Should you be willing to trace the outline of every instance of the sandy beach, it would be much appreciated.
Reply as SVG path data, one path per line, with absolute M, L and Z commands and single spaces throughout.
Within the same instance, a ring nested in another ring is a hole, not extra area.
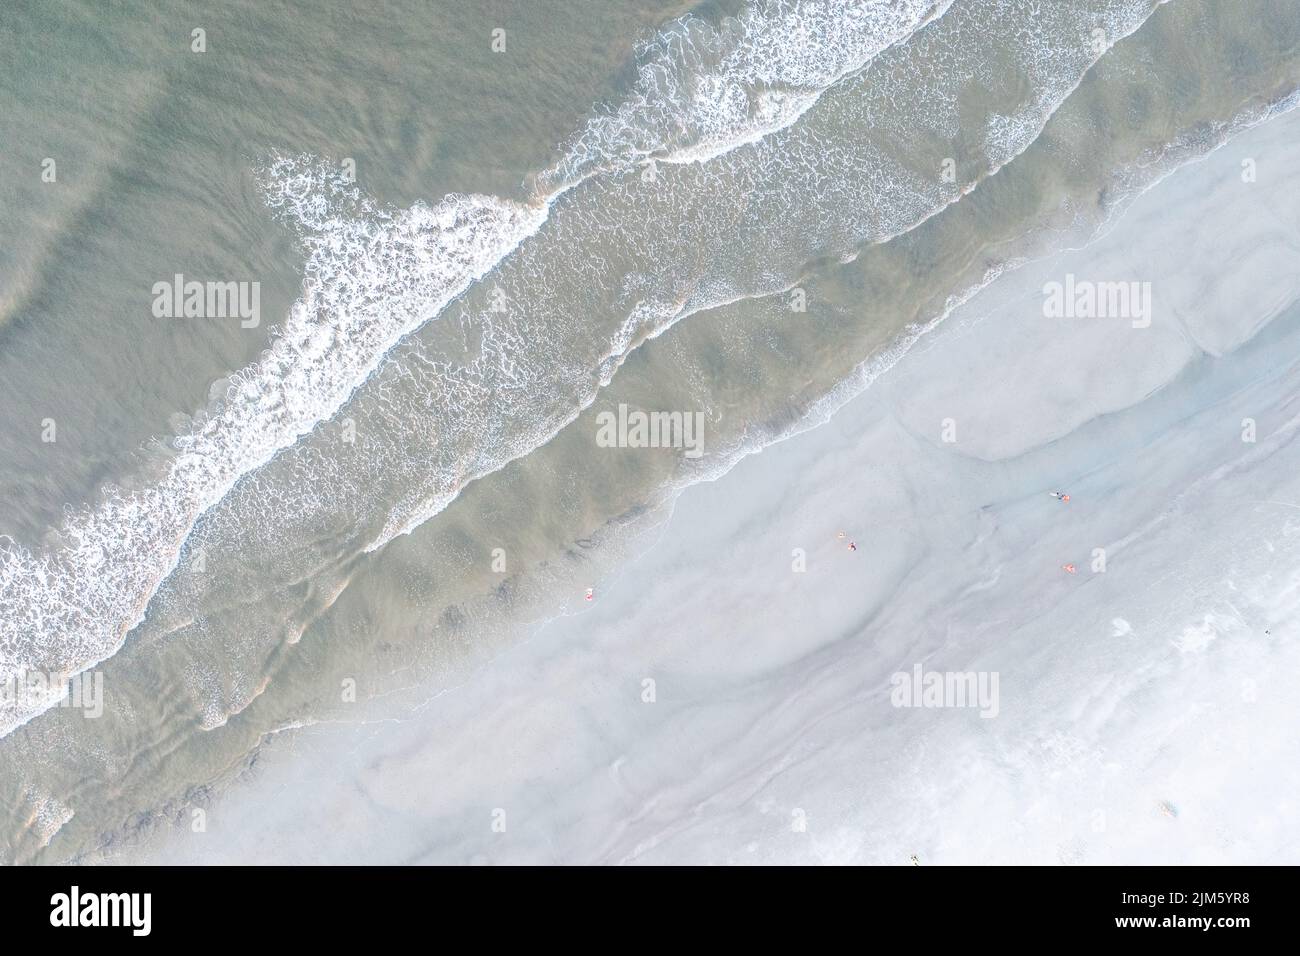
M 637 557 L 568 602 L 577 612 L 554 619 L 417 707 L 274 732 L 230 786 L 204 796 L 204 832 L 181 810 L 139 845 L 105 855 L 114 862 L 761 863 L 1295 863 L 1300 847 L 1291 819 L 1300 787 L 1300 737 L 1266 730 L 1293 725 L 1290 679 L 1300 665 L 1300 454 L 1295 389 L 1300 376 L 1300 113 L 1287 113 L 1245 132 L 1151 187 L 1087 245 L 1020 266 L 975 296 L 828 421 L 742 460 L 723 477 L 687 488 Z M 1069 282 L 1133 284 L 1135 304 L 1148 286 L 1150 313 L 1063 317 L 1045 315 L 1046 289 Z M 980 701 L 913 700 L 928 674 L 971 676 Z

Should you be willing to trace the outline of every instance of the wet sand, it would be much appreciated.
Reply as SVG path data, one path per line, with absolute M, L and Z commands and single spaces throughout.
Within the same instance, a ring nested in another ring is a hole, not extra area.
M 1300 243 L 1300 116 L 1292 112 L 1236 136 L 1216 152 L 1167 176 L 1089 245 L 1023 265 L 972 299 L 826 423 L 744 459 L 723 477 L 686 489 L 653 547 L 596 584 L 595 600 L 548 624 L 406 714 L 287 731 L 270 737 L 236 786 L 209 806 L 205 833 L 191 833 L 185 818 L 122 858 L 178 862 L 755 862 L 977 863 L 1293 863 L 1300 855 L 1287 815 L 1296 791 L 1297 741 L 1266 730 L 1290 724 L 1289 676 L 1300 662 L 1294 618 L 1299 497 L 1294 404 L 1300 287 L 1287 265 Z M 1043 287 L 1066 276 L 1152 283 L 1151 326 L 1134 328 L 1134 318 L 1047 318 Z M 996 715 L 970 707 L 898 708 L 891 702 L 892 676 L 923 670 L 998 674 Z M 1253 160 L 1258 178 L 1242 181 L 1244 159 Z

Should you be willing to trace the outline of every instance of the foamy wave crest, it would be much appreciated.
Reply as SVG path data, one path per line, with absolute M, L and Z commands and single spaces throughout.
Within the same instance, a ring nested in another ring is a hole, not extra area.
M 945 13 L 953 0 L 762 0 L 716 27 L 692 14 L 671 22 L 638 51 L 641 62 L 631 96 L 614 109 L 594 117 L 567 145 L 561 159 L 538 179 L 550 193 L 567 187 L 599 171 L 622 168 L 650 158 L 668 162 L 702 162 L 788 126 L 801 116 L 829 86 L 866 65 L 873 57 Z
M 336 412 L 400 339 L 426 323 L 541 226 L 549 210 L 477 195 L 450 195 L 433 207 L 420 203 L 394 213 L 366 200 L 331 167 L 304 156 L 275 157 L 262 171 L 269 204 L 299 230 L 308 255 L 304 290 L 261 360 L 213 387 L 213 400 L 170 445 L 173 451 L 161 476 L 141 489 L 105 488 L 96 507 L 70 515 L 49 547 L 37 553 L 11 541 L 0 546 L 0 687 L 28 672 L 71 675 L 109 657 L 142 619 L 153 593 L 174 568 L 182 545 L 198 518 L 227 494 L 234 484 Z M 51 704 L 8 695 L 0 704 L 0 736 Z
M 678 166 L 649 184 L 634 176 L 623 186 L 615 176 L 589 178 L 558 211 L 547 240 L 563 235 L 593 196 L 607 204 L 619 196 L 637 218 L 638 232 L 658 235 L 651 262 L 640 249 L 628 258 L 644 263 L 649 293 L 609 332 L 608 350 L 547 393 L 568 391 L 573 403 L 564 415 L 530 419 L 527 436 L 472 457 L 472 469 L 457 461 L 443 473 L 422 463 L 411 490 L 392 506 L 383 530 L 365 549 L 371 552 L 420 527 L 445 509 L 468 483 L 494 471 L 548 441 L 587 407 L 634 349 L 692 315 L 733 302 L 790 291 L 799 280 L 811 254 L 832 252 L 847 263 L 865 247 L 901 237 L 972 191 L 1029 147 L 1088 71 L 1117 42 L 1139 28 L 1162 0 L 1063 1 L 1032 22 L 1026 2 L 986 0 L 980 4 L 955 8 L 926 32 L 880 56 L 889 68 L 913 71 L 934 62 L 985 63 L 984 43 L 1001 51 L 1030 89 L 1010 111 L 986 113 L 975 163 L 968 161 L 968 179 L 948 185 L 927 171 L 919 174 L 865 136 L 835 145 L 825 130 L 870 130 L 903 142 L 911 129 L 956 130 L 962 123 L 968 76 L 958 72 L 945 87 L 931 83 L 873 84 L 865 71 L 827 91 L 801 123 L 780 130 L 743 150 L 730 150 L 699 167 Z M 699 189 L 691 174 L 711 167 L 722 172 L 693 194 L 691 216 L 685 219 L 669 204 L 665 222 L 656 223 L 656 197 L 674 187 Z M 718 183 L 757 183 L 738 204 L 718 188 Z M 549 296 L 514 294 L 540 314 L 549 307 Z M 694 274 L 680 297 L 662 291 L 675 289 L 674 274 Z M 804 222 L 778 218 L 795 197 Z M 527 359 L 512 355 L 508 369 L 513 376 Z M 699 249 L 709 250 L 707 267 L 698 271 Z M 505 418 L 507 405 L 498 401 L 491 414 Z M 626 282 L 627 276 L 605 276 L 603 283 Z M 741 218 L 730 214 L 737 204 L 745 210 Z M 909 89 L 913 99 L 896 106 Z M 551 374 L 539 367 L 537 382 Z M 867 194 L 872 203 L 854 201 Z

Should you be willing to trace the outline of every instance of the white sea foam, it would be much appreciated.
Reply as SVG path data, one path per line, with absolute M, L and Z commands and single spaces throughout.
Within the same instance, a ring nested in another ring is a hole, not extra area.
M 787 173 L 763 187 L 770 194 L 800 196 L 801 211 L 816 221 L 809 233 L 788 226 L 778 231 L 760 217 L 736 224 L 737 237 L 691 236 L 689 241 L 710 247 L 715 262 L 729 262 L 727 242 L 744 251 L 735 272 L 693 286 L 685 298 L 641 301 L 611 334 L 607 352 L 597 360 L 594 375 L 574 393 L 572 409 L 548 423 L 532 422 L 526 435 L 475 459 L 475 467 L 451 476 L 434 471 L 416 479 L 427 486 L 412 489 L 405 500 L 395 505 L 379 535 L 365 549 L 373 552 L 400 535 L 409 534 L 445 509 L 468 482 L 491 474 L 549 440 L 590 405 L 633 350 L 692 315 L 727 304 L 789 291 L 797 280 L 805 259 L 837 232 L 848 247 L 837 249 L 843 262 L 852 260 L 864 245 L 884 243 L 905 234 L 948 207 L 1029 148 L 1089 70 L 1114 44 L 1142 26 L 1161 0 L 1112 0 L 1101 8 L 1063 7 L 1054 11 L 1061 36 L 1057 46 L 1030 30 L 1018 51 L 1020 72 L 1029 79 L 1032 93 L 1014 114 L 990 114 L 984 129 L 985 170 L 967 183 L 946 187 L 935 179 L 918 182 L 914 173 L 868 145 L 860 151 L 848 146 L 832 157 L 820 132 L 787 127 L 742 150 L 731 149 L 713 160 L 741 180 L 750 164 Z M 1023 13 L 1017 4 L 999 0 L 977 11 L 958 10 L 938 27 L 952 26 L 950 56 L 979 42 L 981 29 Z M 835 114 L 840 128 L 879 119 L 866 115 L 856 88 L 842 86 L 818 108 Z M 960 110 L 958 97 L 945 90 L 924 122 L 942 126 Z M 861 193 L 864 182 L 877 202 L 866 207 L 848 197 Z M 640 90 L 622 109 L 636 113 L 644 96 Z M 744 277 L 738 271 L 758 261 L 762 269 Z M 693 54 L 677 50 L 683 70 Z M 914 125 L 919 118 L 908 114 L 893 119 Z M 796 49 L 806 31 L 793 30 Z M 678 223 L 678 231 L 687 232 L 692 224 Z
M 226 495 L 236 482 L 336 412 L 400 339 L 426 322 L 540 228 L 550 210 L 479 196 L 449 196 L 433 208 L 420 204 L 396 213 L 379 209 L 322 164 L 292 156 L 269 163 L 270 203 L 302 230 L 309 257 L 304 291 L 272 346 L 258 363 L 231 376 L 218 399 L 173 444 L 176 452 L 163 479 L 139 491 L 106 490 L 98 506 L 69 517 L 55 546 L 37 554 L 13 543 L 0 550 L 0 678 L 26 668 L 73 673 L 110 656 L 140 619 L 198 518 Z M 709 46 L 725 80 L 703 80 L 704 104 L 734 102 L 726 84 L 738 82 L 744 102 L 760 85 L 815 88 L 824 79 L 841 79 L 870 55 L 948 9 L 947 4 L 910 4 L 910 27 L 882 27 L 863 12 L 880 5 L 855 6 L 871 39 L 838 46 L 814 25 L 761 26 L 757 12 L 831 16 L 823 4 L 761 4 L 726 29 L 759 31 L 737 47 Z M 435 487 L 413 486 L 394 507 L 376 546 L 414 528 L 443 509 L 469 480 L 491 472 L 547 440 L 595 397 L 588 389 L 561 415 L 529 424 L 505 443 L 491 421 L 482 425 L 480 446 L 463 454 L 452 477 L 434 475 Z M 1018 134 L 989 144 L 993 170 L 1026 148 L 1095 58 L 1081 33 L 1066 51 L 1032 47 L 1032 75 L 1043 84 L 1012 126 Z M 593 378 L 606 383 L 627 351 L 690 314 L 736 298 L 764 295 L 788 287 L 788 277 L 774 269 L 753 283 L 718 276 L 677 309 L 650 309 L 651 328 L 621 325 Z M 908 194 L 908 184 L 891 183 L 866 212 L 867 220 L 832 227 L 851 241 L 879 242 L 912 227 L 955 199 L 953 195 Z M 669 150 L 712 149 L 716 159 L 756 130 L 780 129 L 771 143 L 754 144 L 785 156 L 798 113 L 769 109 L 765 125 L 741 127 L 732 121 L 741 115 L 707 107 Z M 1108 43 L 1137 28 L 1153 8 L 1146 0 L 1118 0 L 1108 6 Z M 704 52 L 697 23 L 686 30 L 693 42 L 664 47 L 683 55 L 682 69 L 688 69 Z M 636 117 L 641 102 L 666 112 L 687 87 L 671 86 L 657 107 L 643 88 L 625 109 Z M 826 42 L 835 52 L 811 73 L 798 72 L 809 44 Z M 822 183 L 828 190 L 822 202 L 850 217 L 856 205 L 838 202 L 834 183 Z M 31 716 L 29 712 L 0 712 L 0 735 Z M 764 68 L 735 59 L 740 49 L 763 50 Z M 805 257 L 819 248 L 818 234 L 793 238 Z M 616 164 L 627 144 L 616 137 L 604 147 Z M 474 382 L 476 392 L 496 394 L 501 381 Z M 790 53 L 773 53 L 784 37 L 790 40 Z M 746 222 L 752 234 L 763 235 L 763 222 Z M 533 349 L 539 343 L 514 341 L 513 348 Z M 782 247 L 748 252 L 800 252 Z M 897 210 L 888 200 L 902 194 Z
M 182 544 L 200 515 L 223 498 L 235 483 L 337 411 L 400 339 L 426 322 L 541 226 L 549 210 L 478 195 L 451 195 L 433 207 L 420 203 L 394 214 L 365 201 L 329 167 L 302 157 L 279 157 L 264 169 L 269 203 L 301 231 L 308 254 L 304 292 L 294 304 L 281 330 L 258 362 L 230 376 L 214 400 L 172 443 L 174 453 L 161 480 L 142 490 L 105 489 L 97 506 L 69 516 L 51 549 L 35 552 L 11 541 L 0 550 L 0 681 L 27 670 L 72 674 L 108 657 L 142 618 L 151 596 L 175 565 Z M 14 705 L 0 711 L 0 734 L 6 733 L 39 711 Z
M 649 159 L 676 163 L 706 161 L 790 125 L 812 106 L 826 89 L 868 63 L 873 57 L 945 13 L 953 0 L 762 0 L 716 26 L 691 13 L 661 28 L 639 51 L 640 66 L 631 94 L 616 107 L 593 117 L 566 146 L 558 162 L 538 178 L 548 190 L 560 190 L 596 172 L 621 168 Z
M 747 434 L 735 447 L 724 451 L 716 450 L 703 467 L 682 477 L 665 491 L 665 500 L 670 503 L 684 490 L 698 482 L 718 480 L 748 456 L 825 424 L 841 409 L 902 360 L 914 346 L 956 311 L 1007 272 L 1017 270 L 1032 260 L 1015 257 L 989 267 L 976 282 L 948 297 L 942 309 L 927 321 L 907 327 L 891 344 L 858 364 L 850 374 L 812 404 L 798 420 L 778 433 Z M 1105 235 L 1131 203 L 1187 163 L 1199 161 L 1241 133 L 1300 107 L 1300 91 L 1295 91 L 1262 106 L 1245 110 L 1230 120 L 1180 136 L 1164 146 L 1147 150 L 1134 163 L 1113 171 L 1110 184 L 1111 197 L 1102 220 L 1087 236 L 1084 246 Z M 614 348 L 602 366 L 601 385 L 607 385 L 632 349 L 664 332 L 679 320 L 706 307 L 702 306 L 659 317 L 660 321 L 644 339 L 634 342 L 629 330 L 640 323 L 629 318 L 614 341 Z M 1050 116 L 1078 82 L 1074 82 L 1044 104 L 1047 114 L 1032 122 L 1020 121 L 1018 133 L 1001 141 L 1003 164 L 1037 140 Z M 366 550 L 375 550 L 399 534 L 410 533 L 445 507 L 447 500 L 430 501 L 398 529 L 391 526 Z

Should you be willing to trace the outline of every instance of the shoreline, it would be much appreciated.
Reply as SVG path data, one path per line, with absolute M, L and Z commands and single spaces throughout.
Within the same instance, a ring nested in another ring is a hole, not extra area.
M 1013 323 L 1037 292 L 1036 278 L 1072 255 L 1108 279 L 1144 249 L 1146 269 L 1173 268 L 1142 236 L 1163 219 L 1230 181 L 1222 149 L 1179 169 L 1131 205 L 1106 235 L 1082 251 L 1066 251 L 1001 277 L 826 423 L 747 457 L 722 477 L 684 491 L 657 546 L 620 571 L 585 614 L 558 619 L 382 740 L 362 728 L 296 731 L 292 759 L 269 747 L 255 777 L 227 792 L 210 817 L 245 818 L 220 841 L 161 837 L 133 855 L 185 862 L 249 857 L 289 861 L 343 816 L 370 819 L 324 853 L 339 860 L 407 858 L 506 862 L 679 860 L 904 862 L 918 850 L 924 862 L 997 857 L 990 831 L 982 848 L 953 844 L 981 803 L 1025 814 L 1041 849 L 1053 835 L 1061 862 L 1115 861 L 1104 837 L 1089 838 L 1089 815 L 1100 803 L 1112 829 L 1127 826 L 1133 852 L 1194 853 L 1190 842 L 1165 843 L 1107 765 L 1105 750 L 1137 745 L 1102 717 L 1051 723 L 1045 698 L 1075 665 L 1087 664 L 1117 714 L 1140 692 L 1107 669 L 1094 644 L 1073 658 L 1045 621 L 1111 641 L 1161 628 L 1154 592 L 1115 572 L 1081 580 L 1125 612 L 1099 616 L 1052 564 L 1027 570 L 1024 558 L 1078 549 L 1080 536 L 1115 542 L 1124 561 L 1178 537 L 1159 502 L 1181 502 L 1177 456 L 1143 473 L 1142 450 L 1161 440 L 1205 444 L 1196 390 L 1262 361 L 1248 344 L 1217 363 L 1204 351 L 1241 337 L 1220 312 L 1273 283 L 1275 300 L 1295 302 L 1297 291 L 1275 267 L 1276 244 L 1260 243 L 1231 196 L 1201 209 L 1224 224 L 1216 242 L 1240 227 L 1231 248 L 1247 279 L 1217 275 L 1224 292 L 1213 301 L 1187 276 L 1167 281 L 1178 311 L 1217 310 L 1215 317 L 1159 317 L 1137 348 L 1101 325 L 1046 332 Z M 1012 698 L 1002 707 L 1032 729 L 1011 742 L 952 711 L 908 713 L 929 723 L 889 721 L 888 674 L 917 665 L 979 666 L 1018 657 L 989 641 L 988 623 L 1019 617 L 1023 663 L 997 667 Z M 1212 597 L 1204 636 L 1193 623 L 1166 622 L 1182 672 L 1146 645 L 1125 665 L 1200 689 L 1195 655 L 1225 646 L 1249 659 L 1258 621 L 1228 621 Z M 1125 801 L 1089 793 L 1080 807 L 1049 785 L 1052 772 L 1067 783 L 1112 779 Z M 1063 483 L 1075 491 L 1065 529 L 1043 524 L 1048 491 Z M 818 754 L 877 769 L 818 787 Z M 1195 798 L 1151 797 L 1184 808 L 1177 823 L 1204 839 L 1209 825 Z M 932 803 L 933 833 L 908 827 L 906 787 Z M 990 352 L 1036 359 L 991 382 L 979 360 Z M 946 452 L 935 431 L 945 409 L 968 409 L 957 415 L 959 441 Z M 1034 775 L 1028 804 L 1009 795 L 1009 766 Z M 1278 123 L 1296 123 L 1294 113 L 1254 128 L 1232 142 L 1254 149 Z M 1295 655 L 1294 635 L 1272 622 L 1274 659 Z M 277 787 L 297 796 L 259 814 L 256 793 Z M 1179 764 L 1183 791 L 1202 796 L 1214 787 Z M 862 786 L 876 791 L 873 815 L 853 810 L 852 793 Z M 1065 688 L 1066 711 L 1087 712 L 1088 688 Z M 521 821 L 500 835 L 487 826 L 494 807 Z M 933 768 L 936 740 L 942 742 L 938 764 L 971 789 L 953 791 Z M 981 785 L 955 756 L 1002 774 Z M 1134 449 L 1134 462 L 1116 462 L 1104 453 L 1117 443 Z M 330 776 L 331 755 L 350 750 L 341 782 Z M 841 529 L 866 547 L 847 555 L 835 541 Z M 1287 496 L 1252 471 L 1263 500 Z M 809 573 L 791 573 L 790 553 L 804 548 Z M 297 818 L 297 843 L 268 831 Z M 1172 259 L 1218 265 L 1204 248 Z M 1264 621 L 1271 598 L 1261 590 L 1251 612 Z M 852 823 L 827 834 L 817 823 L 832 816 Z M 788 830 L 792 810 L 804 810 L 806 830 Z M 655 705 L 641 702 L 645 678 L 655 680 Z M 913 848 L 885 845 L 891 825 Z M 1068 804 L 1070 824 L 1041 822 Z M 1016 668 L 1039 666 L 1034 680 L 1011 678 Z M 1090 404 L 1101 368 L 1105 405 Z M 921 515 L 918 499 L 951 505 Z M 1110 472 L 1088 471 L 1093 460 L 1111 460 Z M 1294 333 L 1286 322 L 1255 337 Z M 843 714 L 873 731 L 854 735 Z M 817 593 L 838 595 L 835 608 L 817 602 Z M 557 832 L 572 855 L 554 856 Z M 1176 720 L 1167 700 L 1158 716 Z

